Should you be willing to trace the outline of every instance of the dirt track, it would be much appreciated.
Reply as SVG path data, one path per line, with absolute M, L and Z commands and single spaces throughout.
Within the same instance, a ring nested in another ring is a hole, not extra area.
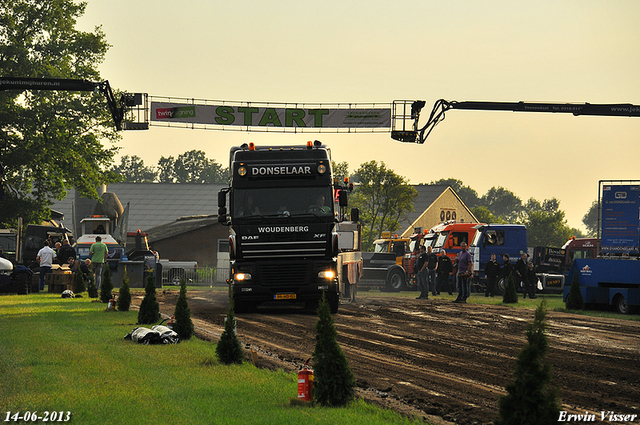
M 524 345 L 526 325 L 533 320 L 533 311 L 501 306 L 474 304 L 454 304 L 437 296 L 427 300 L 391 297 L 374 293 L 363 293 L 354 304 L 343 303 L 334 318 L 339 335 L 338 341 L 346 355 L 358 383 L 360 395 L 370 401 L 406 414 L 462 424 L 483 424 L 492 422 L 497 416 L 497 402 L 507 383 L 511 382 L 517 355 Z M 553 312 L 548 313 L 550 350 L 548 358 L 553 367 L 554 382 L 559 388 L 564 410 L 582 414 L 587 411 L 599 416 L 601 410 L 624 414 L 640 414 L 640 322 L 608 319 Z M 238 335 L 245 345 L 258 353 L 258 366 L 296 371 L 313 351 L 317 316 L 290 307 L 259 309 L 257 313 L 238 315 Z M 227 292 L 206 290 L 189 292 L 189 303 L 199 338 L 214 339 L 221 333 L 228 305 Z M 173 314 L 177 291 L 160 290 L 158 294 L 162 313 Z

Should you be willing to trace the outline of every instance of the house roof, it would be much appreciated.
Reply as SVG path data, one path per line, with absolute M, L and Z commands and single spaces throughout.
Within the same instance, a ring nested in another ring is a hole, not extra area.
M 218 223 L 217 215 L 201 215 L 197 216 L 189 216 L 181 217 L 175 221 L 157 226 L 147 230 L 146 231 L 149 242 L 153 242 L 169 238 L 177 235 L 182 234 Z
M 157 183 L 115 183 L 108 186 L 107 191 L 115 193 L 123 206 L 130 204 L 129 218 L 127 231 L 133 232 L 139 229 L 150 234 L 154 230 L 156 240 L 164 238 L 170 232 L 183 233 L 190 230 L 188 226 L 208 225 L 211 220 L 216 220 L 210 216 L 217 213 L 217 195 L 219 190 L 228 186 L 223 184 Z M 413 185 L 419 194 L 414 200 L 414 211 L 408 213 L 406 217 L 400 221 L 400 229 L 405 229 L 412 225 L 415 221 L 449 186 L 443 185 Z M 71 190 L 65 199 L 55 202 L 51 208 L 64 214 L 64 225 L 69 228 L 73 228 L 73 211 L 75 202 L 77 221 L 86 215 L 91 214 L 96 201 L 76 198 L 75 190 Z M 180 223 L 179 218 L 188 216 L 205 216 L 201 219 L 188 220 L 191 224 L 184 222 Z M 83 203 L 91 205 L 82 212 L 78 206 Z M 165 229 L 154 229 L 159 226 L 168 224 Z
M 172 222 L 184 216 L 209 215 L 217 213 L 217 195 L 220 189 L 228 186 L 221 184 L 193 184 L 185 183 L 181 184 L 161 183 L 115 183 L 108 186 L 107 191 L 115 193 L 124 207 L 130 203 L 129 219 L 126 231 L 134 231 L 138 229 L 146 231 L 160 225 Z M 91 201 L 91 211 L 85 212 L 78 211 L 81 203 L 87 203 L 86 199 L 75 198 L 75 190 L 71 190 L 63 201 L 57 201 L 50 207 L 63 213 L 65 218 L 64 223 L 68 228 L 73 228 L 73 210 L 75 205 L 76 213 L 80 218 L 92 213 L 92 209 L 96 201 Z
M 399 230 L 403 230 L 411 226 L 426 209 L 433 204 L 436 200 L 450 186 L 444 185 L 421 185 L 412 186 L 418 191 L 418 195 L 414 200 L 414 210 L 406 215 L 406 217 L 399 222 Z

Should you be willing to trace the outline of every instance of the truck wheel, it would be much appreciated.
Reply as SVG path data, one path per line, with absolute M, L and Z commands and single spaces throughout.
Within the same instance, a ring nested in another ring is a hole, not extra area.
M 617 311 L 622 314 L 629 314 L 631 309 L 629 305 L 627 303 L 623 295 L 618 295 L 614 300 L 614 306 Z
M 180 286 L 181 282 L 180 281 L 182 277 L 184 274 L 184 270 L 182 269 L 171 269 L 169 272 L 169 282 L 174 285 L 176 286 Z
M 404 289 L 405 283 L 405 278 L 403 274 L 400 270 L 393 270 L 387 278 L 386 286 L 386 290 L 390 292 L 398 292 Z
M 503 278 L 500 278 L 496 284 L 495 293 L 497 295 L 503 295 L 505 291 L 507 283 L 507 279 Z
M 338 294 L 333 294 L 328 296 L 327 302 L 328 302 L 330 308 L 331 314 L 335 314 L 338 312 L 339 306 L 339 298 Z

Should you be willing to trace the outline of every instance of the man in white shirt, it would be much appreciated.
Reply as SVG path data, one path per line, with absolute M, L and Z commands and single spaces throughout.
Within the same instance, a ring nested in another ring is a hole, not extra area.
M 39 282 L 41 291 L 45 289 L 45 278 L 46 274 L 51 273 L 51 270 L 54 258 L 56 258 L 56 254 L 54 250 L 49 246 L 49 242 L 45 240 L 43 248 L 38 251 L 36 259 L 40 265 L 40 280 Z

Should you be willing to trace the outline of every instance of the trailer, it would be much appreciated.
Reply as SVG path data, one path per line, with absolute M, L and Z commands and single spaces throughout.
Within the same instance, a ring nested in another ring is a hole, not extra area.
M 600 222 L 596 247 L 597 258 L 575 258 L 569 276 L 569 280 L 577 279 L 584 302 L 588 307 L 601 306 L 608 306 L 623 314 L 636 312 L 640 307 L 640 180 L 600 180 L 598 191 L 598 203 Z M 564 289 L 564 301 L 566 301 L 571 288 L 567 285 Z

